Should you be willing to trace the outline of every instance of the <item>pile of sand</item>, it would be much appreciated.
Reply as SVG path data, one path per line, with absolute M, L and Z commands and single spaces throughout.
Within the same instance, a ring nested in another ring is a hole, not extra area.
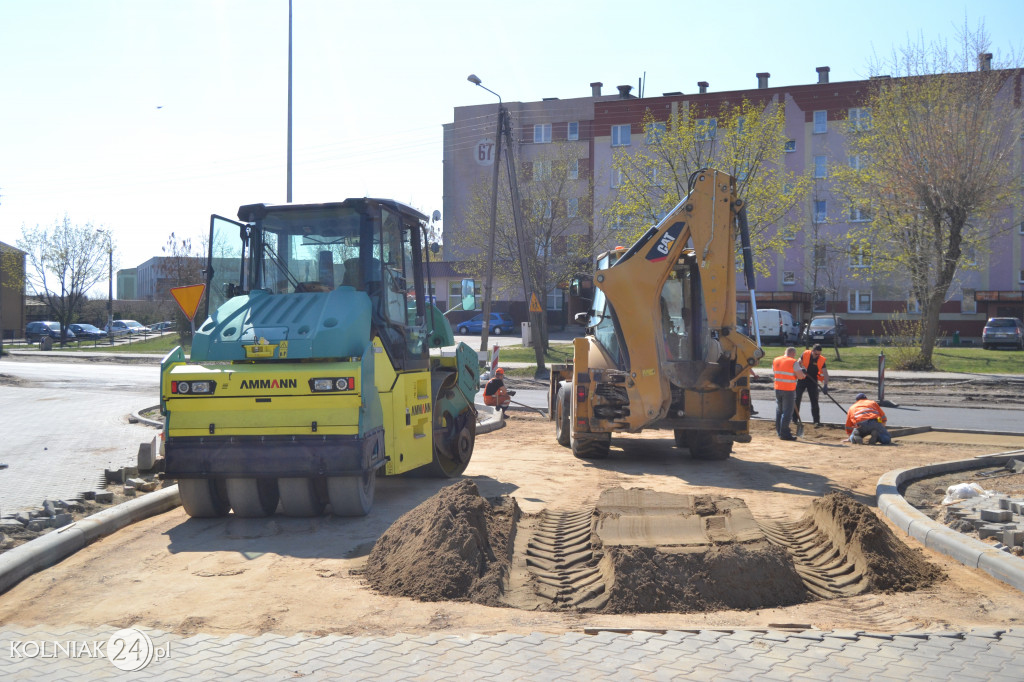
M 481 496 L 474 481 L 463 480 L 443 489 L 397 520 L 377 541 L 368 558 L 365 574 L 372 587 L 385 594 L 409 597 L 425 601 L 465 600 L 488 605 L 498 605 L 512 556 L 515 524 L 519 511 L 513 498 L 500 498 L 490 501 Z
M 835 492 L 813 501 L 810 514 L 819 528 L 838 546 L 842 548 L 867 579 L 870 591 L 911 591 L 925 587 L 946 577 L 941 569 L 929 563 L 918 551 L 914 551 L 896 537 L 888 527 L 866 506 L 841 493 Z

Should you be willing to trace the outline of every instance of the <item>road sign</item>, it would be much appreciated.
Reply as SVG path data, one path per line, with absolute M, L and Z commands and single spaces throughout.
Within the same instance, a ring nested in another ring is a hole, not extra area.
M 543 312 L 537 297 L 535 293 L 531 293 L 530 312 L 533 313 L 541 313 Z
M 193 321 L 198 309 L 199 304 L 205 291 L 206 285 L 203 284 L 170 288 L 170 292 L 187 318 L 191 321 Z

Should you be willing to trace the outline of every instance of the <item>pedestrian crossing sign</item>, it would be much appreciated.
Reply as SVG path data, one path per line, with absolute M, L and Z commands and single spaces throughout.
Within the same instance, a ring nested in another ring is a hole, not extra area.
M 541 313 L 542 309 L 540 305 L 537 297 L 535 293 L 531 293 L 530 312 L 533 313 Z

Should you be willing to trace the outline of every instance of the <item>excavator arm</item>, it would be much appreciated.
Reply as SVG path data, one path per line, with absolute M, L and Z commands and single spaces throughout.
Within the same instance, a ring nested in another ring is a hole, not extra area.
M 710 169 L 694 174 L 690 194 L 609 267 L 596 273 L 595 284 L 608 300 L 603 314 L 612 316 L 625 348 L 619 368 L 627 373 L 620 379 L 628 397 L 628 408 L 615 414 L 616 430 L 637 431 L 669 415 L 674 391 L 716 392 L 735 388 L 738 380 L 747 375 L 763 353 L 756 343 L 736 330 L 736 243 L 738 217 L 743 203 L 737 198 L 735 180 L 727 174 Z

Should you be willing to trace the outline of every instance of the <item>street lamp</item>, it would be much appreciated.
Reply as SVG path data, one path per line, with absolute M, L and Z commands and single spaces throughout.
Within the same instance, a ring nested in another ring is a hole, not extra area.
M 104 235 L 106 239 L 109 260 L 108 283 L 108 304 L 107 306 L 108 316 L 107 328 L 109 341 L 113 344 L 113 320 L 112 316 L 113 280 L 113 261 L 112 257 L 113 251 L 112 237 L 109 230 L 97 229 L 97 232 Z
M 495 254 L 495 244 L 497 201 L 497 193 L 499 170 L 498 157 L 500 156 L 505 112 L 500 95 L 482 85 L 481 80 L 474 74 L 469 74 L 467 80 L 496 96 L 499 101 L 497 128 L 494 153 L 492 157 L 493 170 L 492 181 L 492 192 L 490 212 L 490 230 L 488 238 L 488 253 L 482 316 L 481 351 L 487 351 L 488 347 L 493 277 L 493 266 Z

